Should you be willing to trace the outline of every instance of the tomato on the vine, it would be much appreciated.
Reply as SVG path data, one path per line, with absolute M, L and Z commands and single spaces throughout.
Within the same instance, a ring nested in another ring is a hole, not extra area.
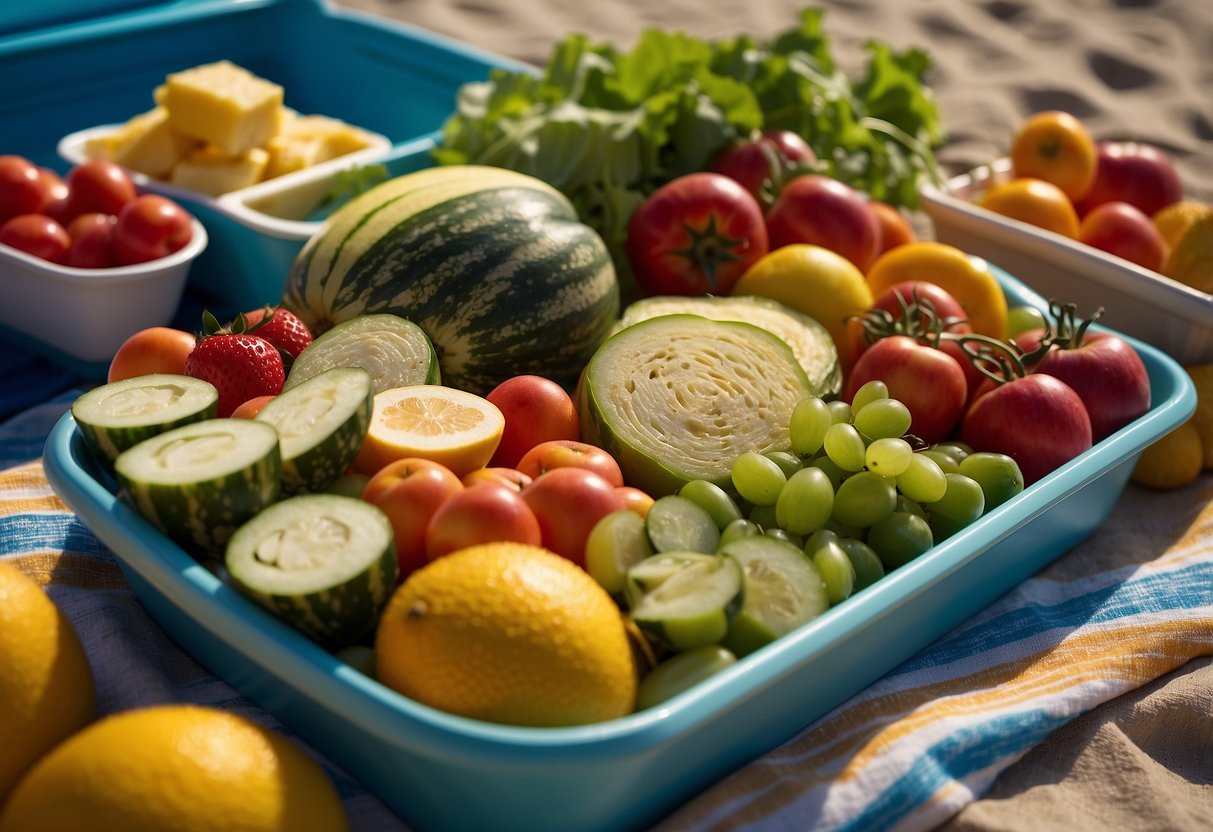
M 722 174 L 702 172 L 681 176 L 658 189 L 636 209 L 629 222 L 626 247 L 628 259 L 640 289 L 645 295 L 726 295 L 744 272 L 768 251 L 768 237 L 762 209 L 756 199 L 737 182 Z
M 733 140 L 712 159 L 711 170 L 734 179 L 749 191 L 764 208 L 772 203 L 786 181 L 799 170 L 803 172 L 817 161 L 816 155 L 809 144 L 798 134 L 788 130 L 768 129 L 758 134 Z

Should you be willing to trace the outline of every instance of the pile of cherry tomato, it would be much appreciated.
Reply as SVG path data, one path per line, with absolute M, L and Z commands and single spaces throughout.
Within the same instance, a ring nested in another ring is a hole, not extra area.
M 56 264 L 80 268 L 109 268 L 151 261 L 171 254 L 187 245 L 193 237 L 192 217 L 174 201 L 155 194 L 140 194 L 129 176 L 119 165 L 103 160 L 86 161 L 72 168 L 65 178 L 22 157 L 12 154 L 0 156 L 0 243 Z

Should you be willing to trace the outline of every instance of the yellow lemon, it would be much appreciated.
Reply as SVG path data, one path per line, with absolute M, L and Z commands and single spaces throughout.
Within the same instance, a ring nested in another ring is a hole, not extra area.
M 37 759 L 94 718 L 94 680 L 84 650 L 71 624 L 38 583 L 12 564 L 0 562 L 0 745 L 0 806 L 23 774 Z
M 1181 200 L 1162 208 L 1152 216 L 1152 221 L 1164 240 L 1168 248 L 1173 248 L 1188 229 L 1198 220 L 1213 213 L 1213 206 L 1194 200 Z
M 1175 280 L 1205 293 L 1213 293 L 1213 214 L 1195 221 L 1185 232 L 1168 254 L 1161 273 Z
M 1204 469 L 1213 469 L 1213 364 L 1190 365 L 1186 370 L 1193 382 L 1197 392 L 1197 406 L 1191 421 L 1198 433 L 1202 443 L 1202 460 Z
M 284 737 L 236 715 L 216 709 L 190 705 L 162 705 L 123 712 L 106 717 L 78 732 L 37 763 L 20 783 L 0 816 L 0 832 L 74 830 L 97 832 L 294 832 L 298 830 L 343 831 L 349 827 L 335 787 L 315 761 Z
M 872 294 L 878 297 L 893 286 L 906 281 L 925 281 L 937 285 L 953 296 L 966 312 L 973 330 L 977 333 L 1001 339 L 1007 336 L 1007 303 L 1005 295 L 986 261 L 947 244 L 935 241 L 917 241 L 893 249 L 880 256 L 868 270 L 867 279 Z
M 393 596 L 381 619 L 375 643 L 377 676 L 382 683 L 426 705 L 458 715 L 498 723 L 529 726 L 564 726 L 598 722 L 630 714 L 635 706 L 637 671 L 623 615 L 605 590 L 579 566 L 541 547 L 503 542 L 476 545 L 445 555 L 412 574 Z
M 873 297 L 862 272 L 846 258 L 826 248 L 810 244 L 791 244 L 773 250 L 753 264 L 735 284 L 730 294 L 735 296 L 752 295 L 773 299 L 814 318 L 830 332 L 838 351 L 840 361 L 845 369 L 850 367 L 857 353 L 858 328 L 847 322 L 848 317 L 862 313 L 872 305 Z
M 1189 420 L 1145 448 L 1135 466 L 1131 476 L 1133 482 L 1148 487 L 1161 490 L 1178 488 L 1188 485 L 1199 476 L 1202 466 L 1202 447 L 1201 438 L 1193 422 Z
M 460 477 L 487 464 L 501 440 L 504 428 L 504 417 L 500 410 L 485 398 L 462 390 L 439 385 L 426 384 L 387 389 L 376 394 L 369 429 L 353 466 L 357 472 L 372 475 L 390 462 L 407 457 L 419 457 L 441 463 Z

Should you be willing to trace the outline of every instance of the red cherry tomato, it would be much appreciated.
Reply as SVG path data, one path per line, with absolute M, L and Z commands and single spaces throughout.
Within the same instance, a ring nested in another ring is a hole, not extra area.
M 188 244 L 192 237 L 191 217 L 183 208 L 167 198 L 153 194 L 145 194 L 131 200 L 119 211 L 114 232 L 114 253 L 119 264 L 133 264 L 161 258 L 178 250 Z
M 726 295 L 749 266 L 768 252 L 768 241 L 762 208 L 754 197 L 735 181 L 721 174 L 702 172 L 679 177 L 655 191 L 633 214 L 628 226 L 627 256 L 640 289 L 645 295 Z
M 136 197 L 136 187 L 122 166 L 106 160 L 90 160 L 74 167 L 68 174 L 66 182 L 68 191 L 63 217 L 68 221 L 81 214 L 95 212 L 117 215 L 126 204 Z
M 887 385 L 889 396 L 902 402 L 912 414 L 911 433 L 931 444 L 946 440 L 961 417 L 968 395 L 966 378 L 959 364 L 950 355 L 905 336 L 896 335 L 883 338 L 867 349 L 855 364 L 848 378 L 844 398 L 849 402 L 861 386 L 871 380 L 882 380 Z
M 71 240 L 66 230 L 51 218 L 40 214 L 22 214 L 7 220 L 0 228 L 0 243 L 13 247 L 34 256 L 56 263 L 62 263 L 66 258 Z
M 772 202 L 791 173 L 797 169 L 810 166 L 817 161 L 814 151 L 800 135 L 788 130 L 770 129 L 756 136 L 734 140 L 713 158 L 711 169 L 732 178 L 748 190 L 765 207 Z
M 69 191 L 66 183 L 62 177 L 51 168 L 40 168 L 41 183 L 44 189 L 44 201 L 40 212 L 51 217 L 61 224 L 66 225 L 67 198 Z
M 35 214 L 42 212 L 46 199 L 46 189 L 42 181 L 38 167 L 23 157 L 9 154 L 0 156 L 0 222 L 22 214 Z
M 112 245 L 116 218 L 112 215 L 94 212 L 77 216 L 69 225 L 67 229 L 71 241 L 65 260 L 65 265 L 82 268 L 108 268 L 116 265 Z

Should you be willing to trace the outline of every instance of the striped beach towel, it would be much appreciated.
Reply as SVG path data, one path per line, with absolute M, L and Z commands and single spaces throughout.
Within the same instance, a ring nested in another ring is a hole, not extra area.
M 1095 707 L 1156 680 L 1198 656 L 1213 655 L 1213 477 L 1206 476 L 1184 491 L 1152 492 L 1130 485 L 1109 518 L 1085 542 L 785 743 L 695 796 L 657 825 L 660 830 L 917 830 L 934 828 L 987 791 L 997 776 L 1064 724 Z M 71 390 L 0 425 L 0 554 L 38 579 L 74 623 L 95 668 L 99 714 L 165 701 L 187 701 L 230 709 L 291 736 L 291 731 L 184 654 L 147 616 L 127 586 L 114 557 L 58 499 L 47 484 L 39 458 L 41 440 L 73 398 Z M 389 830 L 407 828 L 375 796 L 300 741 L 334 778 L 355 830 Z

